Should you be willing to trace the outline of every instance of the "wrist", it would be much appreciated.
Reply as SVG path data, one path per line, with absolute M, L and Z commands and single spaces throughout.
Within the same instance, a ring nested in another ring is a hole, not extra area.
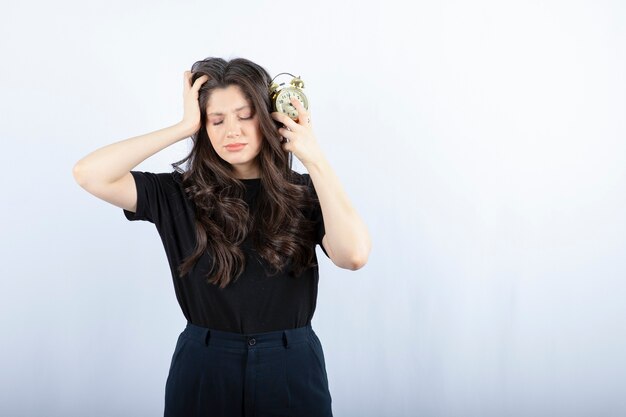
M 318 155 L 320 156 L 310 161 L 305 164 L 303 164 L 309 173 L 310 174 L 315 174 L 324 172 L 328 170 L 329 164 L 328 160 L 322 155 Z
M 199 126 L 190 125 L 189 123 L 182 121 L 181 121 L 174 125 L 180 132 L 184 139 L 185 138 L 189 137 L 194 134 L 199 130 Z

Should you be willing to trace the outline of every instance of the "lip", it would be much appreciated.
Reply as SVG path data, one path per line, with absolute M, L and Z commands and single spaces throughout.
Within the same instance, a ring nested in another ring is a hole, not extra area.
M 243 149 L 246 145 L 246 143 L 235 143 L 227 145 L 226 144 L 225 148 L 230 151 L 237 151 Z

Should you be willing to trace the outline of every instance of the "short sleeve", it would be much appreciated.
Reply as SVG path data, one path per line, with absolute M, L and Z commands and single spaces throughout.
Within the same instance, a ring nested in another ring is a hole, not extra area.
M 315 223 L 316 244 L 319 244 L 322 250 L 327 257 L 330 258 L 323 245 L 322 240 L 325 235 L 325 229 L 323 217 L 320 205 L 318 201 L 316 202 L 311 212 L 311 218 Z M 317 200 L 317 194 L 315 190 L 314 186 L 309 174 L 303 174 L 305 177 L 307 186 L 308 186 L 310 191 L 314 196 L 316 200 Z
M 130 171 L 134 178 L 137 192 L 137 206 L 135 212 L 122 209 L 127 220 L 131 221 L 142 220 L 157 224 L 167 212 L 169 205 L 167 202 L 166 182 L 172 175 L 168 173 L 156 173 L 140 171 Z

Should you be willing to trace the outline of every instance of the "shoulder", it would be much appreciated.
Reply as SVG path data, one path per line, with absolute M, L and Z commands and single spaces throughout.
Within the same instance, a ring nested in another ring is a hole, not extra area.
M 178 182 L 182 178 L 182 174 L 178 171 L 166 172 L 157 172 L 134 170 L 129 171 L 135 176 L 139 176 L 156 180 L 163 182 Z
M 170 172 L 169 175 L 171 181 L 182 185 L 183 179 L 183 171 L 173 170 L 175 171 Z
M 317 194 L 314 185 L 310 176 L 308 173 L 299 173 L 292 170 L 290 182 L 293 184 L 303 187 L 308 194 L 312 195 L 314 199 L 317 199 Z
M 163 190 L 182 189 L 182 174 L 176 171 L 170 172 L 157 172 L 132 170 L 130 171 L 134 178 L 138 189 L 143 188 L 149 190 Z
M 175 170 L 170 172 L 162 172 L 154 173 L 146 172 L 147 174 L 152 175 L 155 180 L 159 181 L 162 185 L 176 187 L 182 185 L 183 179 L 183 173 Z
M 305 176 L 309 174 L 302 174 L 292 170 L 290 173 L 290 177 L 286 180 L 291 183 L 299 185 L 303 185 L 307 182 Z
M 299 173 L 295 171 L 292 171 L 291 174 L 290 182 L 297 185 L 302 185 L 306 186 L 310 188 L 312 185 L 312 181 L 309 174 L 307 173 Z

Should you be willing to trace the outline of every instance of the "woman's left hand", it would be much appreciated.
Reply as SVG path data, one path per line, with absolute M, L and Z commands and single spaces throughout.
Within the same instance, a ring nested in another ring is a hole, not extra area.
M 308 164 L 314 163 L 323 157 L 322 152 L 318 145 L 317 140 L 313 132 L 309 112 L 305 109 L 300 101 L 292 97 L 291 103 L 296 109 L 298 113 L 298 123 L 285 114 L 280 112 L 271 112 L 272 118 L 284 124 L 284 126 L 278 129 L 279 133 L 286 139 L 282 146 L 285 151 L 292 152 L 308 169 Z

